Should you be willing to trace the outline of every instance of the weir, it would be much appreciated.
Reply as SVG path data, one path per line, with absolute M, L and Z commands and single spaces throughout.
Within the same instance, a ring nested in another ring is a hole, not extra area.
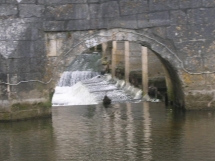
M 121 52 L 119 41 L 124 42 L 135 43 L 140 46 L 147 47 L 148 51 L 154 53 L 164 65 L 166 86 L 168 87 L 167 94 L 171 102 L 179 108 L 184 108 L 188 110 L 205 109 L 215 109 L 214 80 L 215 70 L 214 61 L 214 53 L 215 43 L 214 39 L 215 29 L 213 22 L 214 18 L 215 5 L 214 1 L 207 0 L 201 1 L 188 0 L 184 1 L 144 0 L 133 1 L 123 0 L 113 0 L 109 1 L 97 0 L 83 0 L 80 2 L 76 0 L 52 0 L 48 1 L 40 0 L 32 0 L 28 3 L 23 0 L 16 0 L 12 1 L 4 0 L 0 2 L 0 94 L 0 115 L 7 115 L 6 119 L 16 119 L 22 104 L 29 108 L 30 105 L 43 104 L 45 108 L 50 102 L 50 98 L 54 89 L 62 74 L 76 57 L 91 48 L 95 51 L 99 50 L 104 43 L 114 42 L 118 42 L 116 55 L 112 57 L 117 59 L 124 56 L 124 52 Z M 138 75 L 138 80 L 130 80 L 131 76 L 129 76 L 129 81 L 137 87 L 142 89 L 137 82 L 141 81 L 138 68 L 141 63 L 141 59 L 136 57 L 135 48 L 129 55 L 129 65 L 136 68 L 129 70 L 131 74 Z M 125 70 L 121 64 L 125 63 L 125 59 L 121 61 L 112 62 L 110 66 L 117 67 L 111 70 L 112 74 L 125 80 L 125 74 L 128 81 L 128 69 Z M 105 54 L 109 52 L 109 46 L 103 46 Z M 36 107 L 36 116 L 41 114 L 41 110 Z M 161 65 L 155 65 L 154 68 L 159 68 Z
M 55 92 L 52 101 L 52 105 L 54 106 L 58 106 L 81 105 L 89 105 L 102 103 L 102 101 L 105 95 L 109 97 L 112 101 L 113 103 L 126 102 L 139 102 L 142 98 L 142 91 L 139 89 L 135 88 L 130 85 L 125 86 L 125 82 L 120 80 L 114 79 L 109 75 L 102 75 L 104 76 L 99 75 L 92 77 L 95 73 L 96 72 L 82 71 L 75 71 L 73 72 L 65 72 L 59 82 L 57 87 L 55 88 Z M 76 81 L 76 83 L 72 82 Z M 73 75 L 73 77 L 70 76 Z M 87 73 L 87 78 L 86 76 Z
M 84 52 L 83 54 L 76 56 L 76 57 L 63 73 L 57 85 L 52 101 L 53 106 L 85 105 L 102 103 L 104 96 L 108 96 L 112 101 L 113 103 L 122 102 L 137 102 L 142 100 L 143 94 L 142 90 L 143 88 L 146 96 L 148 92 L 148 59 L 146 55 L 147 53 L 146 46 L 143 51 L 140 45 L 137 45 L 133 43 L 129 43 L 128 41 L 122 42 L 114 41 L 111 43 L 107 43 L 102 45 L 102 51 L 97 51 L 100 49 L 97 47 L 93 47 L 91 52 Z M 132 84 L 135 77 L 130 75 L 131 71 L 136 69 L 143 70 L 142 75 L 143 84 L 138 89 Z M 120 66 L 124 71 L 125 75 L 124 79 L 120 77 L 116 70 Z M 144 65 L 138 64 L 130 61 L 131 58 L 136 59 L 140 59 Z M 111 71 L 108 68 L 111 63 Z M 112 75 L 106 74 L 110 71 Z M 150 101 L 150 98 L 146 99 Z

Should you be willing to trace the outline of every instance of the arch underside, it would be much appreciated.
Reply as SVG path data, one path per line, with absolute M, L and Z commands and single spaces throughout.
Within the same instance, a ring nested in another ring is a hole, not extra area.
M 172 81 L 173 87 L 174 99 L 174 103 L 180 106 L 184 106 L 184 98 L 181 85 L 181 81 L 178 73 L 181 69 L 181 62 L 178 58 L 174 51 L 167 46 L 161 42 L 160 38 L 153 36 L 149 36 L 149 34 L 145 32 L 139 32 L 134 30 L 122 29 L 113 29 L 109 30 L 101 30 L 92 32 L 82 31 L 83 32 L 78 31 L 81 36 L 75 41 L 71 44 L 65 44 L 70 47 L 68 48 L 58 57 L 56 61 L 54 70 L 52 71 L 54 74 L 54 79 L 53 79 L 55 83 L 52 85 L 56 85 L 56 81 L 59 80 L 59 77 L 72 62 L 75 56 L 81 54 L 88 49 L 107 42 L 112 41 L 129 41 L 138 43 L 149 48 L 156 53 L 167 70 Z

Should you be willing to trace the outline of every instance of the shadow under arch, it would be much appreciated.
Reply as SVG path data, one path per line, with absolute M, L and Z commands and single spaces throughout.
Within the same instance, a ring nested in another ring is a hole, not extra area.
M 172 91 L 173 97 L 172 95 L 174 105 L 176 105 L 181 108 L 184 108 L 184 96 L 182 86 L 182 81 L 177 73 L 183 68 L 183 64 L 177 56 L 174 51 L 165 45 L 165 40 L 163 41 L 153 35 L 144 31 L 142 32 L 138 32 L 134 30 L 122 29 L 111 29 L 107 30 L 100 30 L 95 33 L 91 34 L 91 35 L 86 32 L 88 31 L 83 31 L 83 36 L 79 38 L 76 42 L 70 49 L 63 54 L 58 57 L 56 62 L 58 62 L 53 70 L 53 84 L 51 88 L 53 89 L 59 79 L 60 75 L 65 71 L 66 67 L 70 65 L 74 59 L 75 56 L 81 54 L 88 49 L 110 41 L 132 41 L 147 47 L 156 53 L 156 54 L 161 61 L 165 68 L 168 74 L 172 84 Z

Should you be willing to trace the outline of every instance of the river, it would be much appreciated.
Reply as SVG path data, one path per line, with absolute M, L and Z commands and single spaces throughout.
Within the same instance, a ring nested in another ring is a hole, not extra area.
M 66 160 L 71 161 L 112 161 L 116 160 L 123 161 L 201 161 L 215 161 L 215 111 L 195 111 L 183 113 L 177 112 L 165 107 L 162 103 L 151 103 L 141 102 L 139 103 L 128 103 L 114 104 L 107 108 L 100 104 L 96 105 L 52 107 L 52 118 L 40 119 L 7 123 L 0 123 L 0 161 L 62 161 Z

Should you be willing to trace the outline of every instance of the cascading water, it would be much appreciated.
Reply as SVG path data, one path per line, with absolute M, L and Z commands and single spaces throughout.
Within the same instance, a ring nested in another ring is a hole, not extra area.
M 98 52 L 94 52 L 92 53 L 84 53 L 80 55 L 77 55 L 73 62 L 71 64 L 67 69 L 67 71 L 100 71 L 101 69 L 101 62 L 102 54 Z
M 113 102 L 121 102 L 139 100 L 142 98 L 142 91 L 131 86 L 125 86 L 125 85 L 124 81 L 110 79 L 110 75 L 106 75 L 102 76 L 98 75 L 92 78 L 87 77 L 89 79 L 86 79 L 85 73 L 90 73 L 90 72 L 82 71 L 76 71 L 74 75 L 73 73 L 74 72 L 64 72 L 67 73 L 63 75 L 64 79 L 61 79 L 58 86 L 55 89 L 55 94 L 54 94 L 52 102 L 53 106 L 76 105 L 86 105 L 102 103 L 102 101 L 105 95 L 107 95 L 112 101 Z M 69 83 L 75 81 L 71 80 L 73 81 L 69 80 L 74 78 L 70 76 L 73 75 L 77 76 L 79 78 L 75 78 L 73 79 L 78 80 L 80 81 L 74 84 Z M 94 75 L 97 73 L 93 72 L 92 71 L 89 75 L 90 76 Z M 68 84 L 72 84 L 69 87 Z M 130 90 L 127 89 L 129 88 Z
M 142 98 L 142 91 L 131 86 L 125 86 L 125 82 L 121 80 L 112 79 L 110 75 L 106 75 L 102 76 L 99 75 L 99 69 L 101 69 L 101 66 L 99 66 L 99 60 L 101 60 L 101 54 L 98 53 L 94 54 L 87 54 L 85 53 L 77 57 L 73 62 L 68 68 L 68 71 L 65 71 L 61 77 L 60 81 L 55 89 L 55 93 L 53 97 L 52 102 L 53 106 L 77 105 L 85 105 L 96 104 L 101 103 L 106 94 L 113 102 L 120 102 L 137 100 Z
M 98 72 L 84 71 L 77 71 L 71 72 L 65 71 L 67 72 L 64 72 L 60 79 L 60 82 L 59 80 L 58 86 L 62 87 L 65 86 L 70 86 L 68 87 L 72 86 L 78 82 L 82 81 L 83 80 L 89 79 L 96 76 L 97 74 L 98 76 Z

